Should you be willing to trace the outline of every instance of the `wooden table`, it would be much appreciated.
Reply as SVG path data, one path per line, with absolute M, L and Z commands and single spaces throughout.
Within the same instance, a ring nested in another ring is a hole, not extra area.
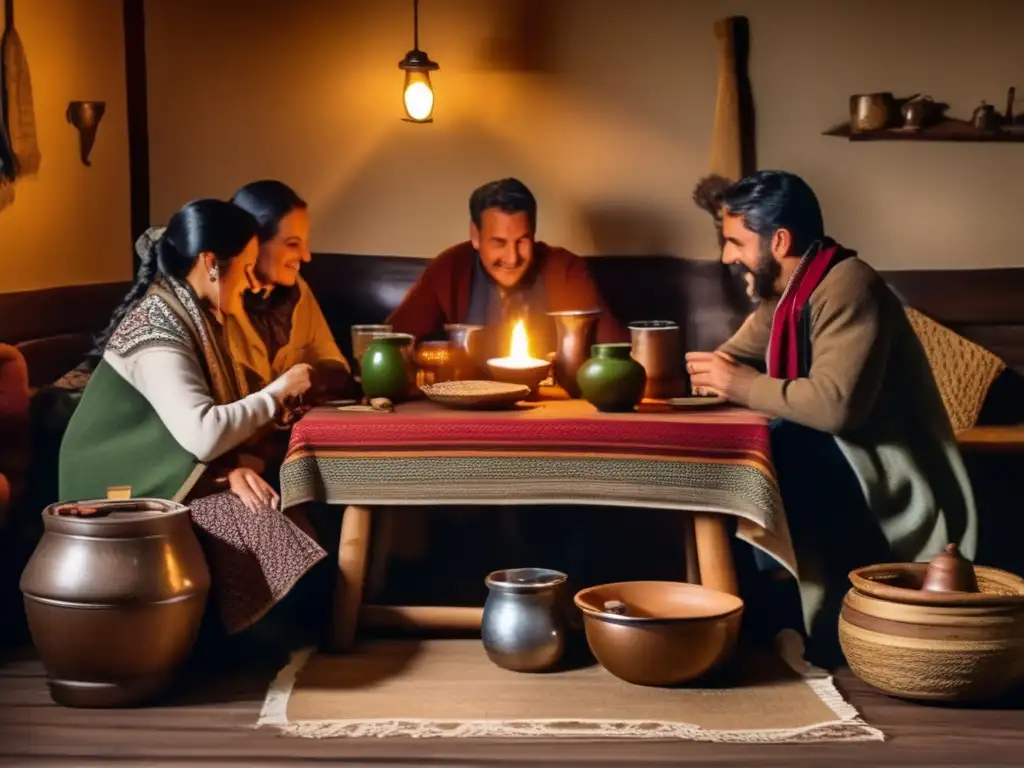
M 767 417 L 744 409 L 724 408 L 680 412 L 661 404 L 643 404 L 636 414 L 601 414 L 585 402 L 562 397 L 502 411 L 455 411 L 424 400 L 400 405 L 391 413 L 317 408 L 295 425 L 281 476 L 284 509 L 314 501 L 346 505 L 339 544 L 332 646 L 338 651 L 350 646 L 358 623 L 388 627 L 479 628 L 483 608 L 363 605 L 374 508 L 392 506 L 575 504 L 674 509 L 687 513 L 694 520 L 685 540 L 688 580 L 731 593 L 738 593 L 726 515 L 739 517 L 742 538 L 767 548 L 794 571 L 791 546 L 769 452 Z

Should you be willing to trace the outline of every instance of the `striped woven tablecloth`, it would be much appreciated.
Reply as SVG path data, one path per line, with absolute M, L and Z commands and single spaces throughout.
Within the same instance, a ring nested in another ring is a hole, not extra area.
M 289 450 L 281 472 L 283 508 L 314 501 L 348 505 L 559 504 L 612 505 L 729 514 L 739 518 L 737 536 L 766 551 L 796 575 L 795 558 L 770 455 L 767 417 L 749 410 L 725 408 L 683 412 L 645 403 L 637 413 L 603 414 L 581 400 L 552 400 L 503 411 L 467 411 L 448 409 L 426 400 L 403 404 L 390 413 L 321 408 L 311 411 L 293 427 Z

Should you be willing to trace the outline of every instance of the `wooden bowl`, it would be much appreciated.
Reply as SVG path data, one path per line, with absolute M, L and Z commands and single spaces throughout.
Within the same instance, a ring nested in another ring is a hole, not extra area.
M 648 686 L 668 686 L 688 682 L 704 675 L 726 663 L 735 651 L 744 605 L 740 598 L 700 586 L 677 582 L 637 581 L 601 585 L 582 590 L 575 595 L 574 601 L 583 613 L 585 631 L 589 647 L 602 666 L 615 676 L 630 683 Z M 623 605 L 627 613 L 619 613 Z
M 500 358 L 496 358 L 487 361 L 488 368 L 493 379 L 500 382 L 525 386 L 530 388 L 531 392 L 536 392 L 541 382 L 549 376 L 551 364 L 546 361 L 539 361 L 535 364 L 528 367 L 510 367 L 499 364 Z
M 851 669 L 860 679 L 890 695 L 907 699 L 931 701 L 980 701 L 996 698 L 1024 682 L 1024 603 L 1011 601 L 950 605 L 926 605 L 894 602 L 851 589 L 845 597 L 839 621 L 839 637 L 843 652 Z M 985 584 L 979 572 L 979 587 Z

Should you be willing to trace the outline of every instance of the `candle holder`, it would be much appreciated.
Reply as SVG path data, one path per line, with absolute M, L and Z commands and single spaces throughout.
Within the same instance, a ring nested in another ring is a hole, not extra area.
M 549 376 L 551 364 L 547 361 L 531 358 L 522 359 L 507 357 L 505 358 L 493 358 L 487 361 L 488 368 L 493 378 L 497 381 L 529 387 L 531 391 L 530 399 L 537 399 L 540 383 Z

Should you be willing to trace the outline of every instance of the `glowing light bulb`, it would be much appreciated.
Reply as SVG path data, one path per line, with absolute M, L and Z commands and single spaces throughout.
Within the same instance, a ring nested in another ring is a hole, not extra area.
M 434 104 L 434 95 L 430 83 L 428 74 L 424 72 L 407 72 L 403 98 L 406 113 L 411 120 L 418 121 L 427 121 L 431 116 Z

